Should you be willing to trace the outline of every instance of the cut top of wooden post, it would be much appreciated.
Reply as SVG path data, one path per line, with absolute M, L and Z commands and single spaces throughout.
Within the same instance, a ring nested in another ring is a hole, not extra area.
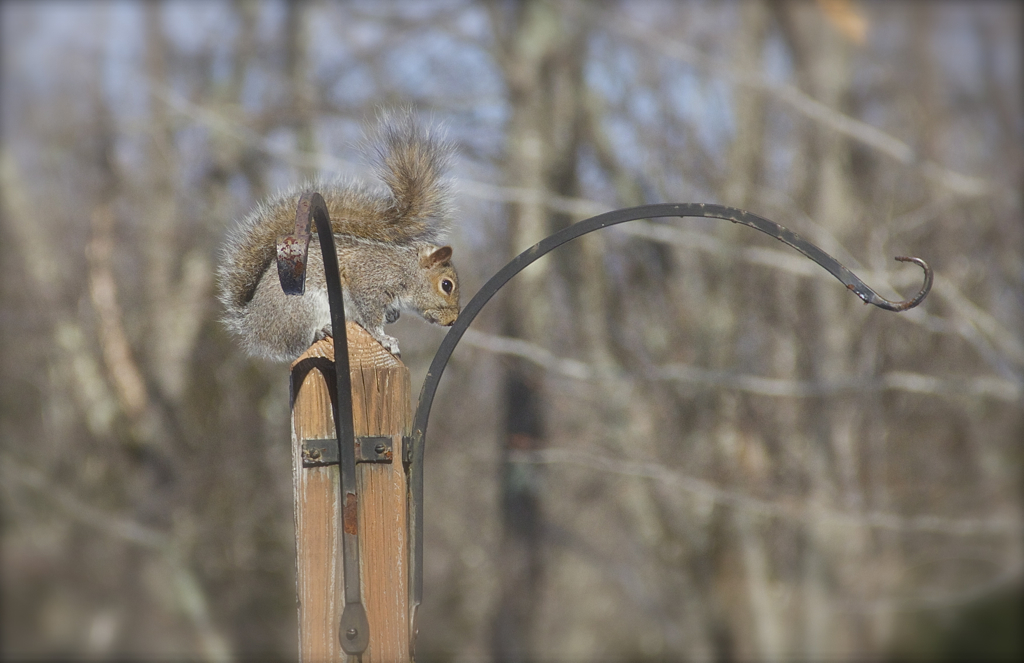
M 353 425 L 355 436 L 407 434 L 411 426 L 411 408 L 408 369 L 399 359 L 387 351 L 359 325 L 350 322 L 346 324 L 349 348 L 349 357 L 353 394 Z M 334 357 L 333 338 L 327 338 L 314 344 L 292 363 L 292 372 L 303 372 L 302 367 L 321 359 L 333 365 Z

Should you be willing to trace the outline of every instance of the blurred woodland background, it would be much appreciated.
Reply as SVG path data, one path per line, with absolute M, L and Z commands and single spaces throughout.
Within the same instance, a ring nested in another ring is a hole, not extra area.
M 297 650 L 287 368 L 246 359 L 219 325 L 213 274 L 223 236 L 261 197 L 314 173 L 366 175 L 356 144 L 379 106 L 407 105 L 447 126 L 462 151 L 455 170 L 460 211 L 453 243 L 466 301 L 507 259 L 551 232 L 601 211 L 651 202 L 714 202 L 746 208 L 792 228 L 837 257 L 883 295 L 897 300 L 917 292 L 922 272 L 892 256 L 920 255 L 936 269 L 935 287 L 921 308 L 897 315 L 864 305 L 816 264 L 751 229 L 707 219 L 636 222 L 588 236 L 530 268 L 488 306 L 452 359 L 433 410 L 426 468 L 426 582 L 419 643 L 422 661 L 802 660 L 1015 655 L 1021 652 L 1024 295 L 1022 7 L 1013 2 L 634 1 L 238 2 L 4 2 L 2 18 L 2 87 L 0 347 L 1 651 L 6 656 L 208 660 L 291 659 Z M 394 328 L 417 389 L 444 330 L 405 317 Z

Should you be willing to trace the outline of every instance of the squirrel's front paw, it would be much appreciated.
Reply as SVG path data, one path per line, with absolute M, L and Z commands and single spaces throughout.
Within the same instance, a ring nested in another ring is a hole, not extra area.
M 382 333 L 374 336 L 378 340 L 385 349 L 396 357 L 400 357 L 400 350 L 398 344 L 397 339 Z
M 322 328 L 315 332 L 313 342 L 315 343 L 319 341 L 329 337 L 333 337 L 332 327 L 329 323 Z

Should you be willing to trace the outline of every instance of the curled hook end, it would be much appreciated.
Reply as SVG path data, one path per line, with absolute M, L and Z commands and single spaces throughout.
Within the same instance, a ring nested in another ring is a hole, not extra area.
M 899 302 L 891 302 L 883 299 L 884 304 L 881 303 L 875 304 L 885 309 L 893 311 L 905 311 L 913 308 L 920 304 L 928 294 L 932 286 L 933 280 L 933 272 L 929 265 L 921 258 L 906 256 L 898 256 L 894 259 L 901 262 L 911 262 L 921 267 L 924 271 L 924 282 L 919 292 L 911 299 Z

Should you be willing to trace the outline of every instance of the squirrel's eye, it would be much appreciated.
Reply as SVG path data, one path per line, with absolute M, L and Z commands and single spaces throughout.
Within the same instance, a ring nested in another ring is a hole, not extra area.
M 451 295 L 453 288 L 453 284 L 451 280 L 447 279 L 443 279 L 441 282 L 441 287 L 443 291 L 447 294 Z

